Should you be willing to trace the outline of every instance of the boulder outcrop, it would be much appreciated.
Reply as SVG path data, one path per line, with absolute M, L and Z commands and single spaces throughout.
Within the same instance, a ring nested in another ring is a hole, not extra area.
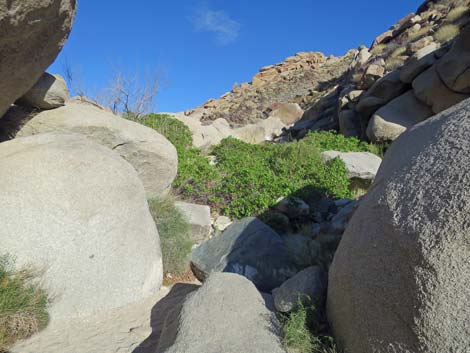
M 158 344 L 157 353 L 281 353 L 285 353 L 280 340 L 280 325 L 275 315 L 267 309 L 264 299 L 253 284 L 245 278 L 236 274 L 226 273 L 215 273 L 208 278 L 207 282 L 195 292 L 189 294 L 180 308 L 175 308 L 175 311 L 166 318 L 162 333 L 163 340 Z
M 466 100 L 402 134 L 387 152 L 372 189 L 362 200 L 343 237 L 330 270 L 328 296 L 328 311 L 334 334 L 348 353 L 397 352 L 431 353 L 452 352 L 467 352 L 470 346 L 470 262 L 470 251 L 468 237 L 470 206 L 470 101 Z
M 287 249 L 281 237 L 268 226 L 256 218 L 246 218 L 232 224 L 219 236 L 215 236 L 195 249 L 192 254 L 191 265 L 198 279 L 204 281 L 212 272 L 228 272 L 240 274 L 253 282 L 260 290 L 268 292 L 279 286 L 290 277 L 295 274 L 298 270 L 288 253 Z
M 0 182 L 3 186 L 0 190 L 2 226 L 0 230 L 0 240 L 2 251 L 16 257 L 18 266 L 31 265 L 42 271 L 45 288 L 53 301 L 49 310 L 53 320 L 81 317 L 103 312 L 129 304 L 155 294 L 160 288 L 162 281 L 162 262 L 158 232 L 149 211 L 144 189 L 133 167 L 112 151 L 78 134 L 42 134 L 35 136 L 15 139 L 0 144 Z
M 45 110 L 62 107 L 69 98 L 69 95 L 66 83 L 62 76 L 58 75 L 52 75 L 48 73 L 44 73 L 35 85 L 19 99 L 16 104 Z
M 122 118 L 90 104 L 74 102 L 70 102 L 66 106 L 56 109 L 41 112 L 25 123 L 17 133 L 16 137 L 21 137 L 50 132 L 69 133 L 79 133 L 86 136 L 92 140 L 113 150 L 130 163 L 136 170 L 145 188 L 148 198 L 162 197 L 168 192 L 177 172 L 177 155 L 175 147 L 164 137 L 152 129 Z
M 15 0 L 0 2 L 0 46 L 2 54 L 0 58 L 0 118 L 13 103 L 30 89 L 38 80 L 47 68 L 56 58 L 70 33 L 76 9 L 76 0 Z

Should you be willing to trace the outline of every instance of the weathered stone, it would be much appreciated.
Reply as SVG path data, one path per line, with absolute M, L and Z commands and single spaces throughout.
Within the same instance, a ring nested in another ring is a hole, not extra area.
M 326 276 L 323 270 L 318 266 L 312 266 L 301 271 L 294 276 L 283 283 L 280 287 L 273 290 L 274 305 L 277 311 L 287 313 L 294 310 L 298 307 L 299 301 L 305 305 L 316 303 L 323 298 L 326 287 Z
M 377 37 L 374 41 L 372 45 L 372 48 L 376 46 L 381 44 L 385 44 L 395 37 L 393 36 L 393 32 L 392 30 L 388 30 Z
M 373 115 L 368 125 L 366 133 L 369 139 L 374 142 L 380 142 L 393 141 L 402 133 L 407 129 L 428 118 L 433 115 L 432 109 L 426 105 L 420 102 L 414 95 L 413 91 L 410 91 L 396 98 L 380 109 Z
M 76 9 L 76 0 L 15 0 L 0 2 L 0 46 L 2 54 L 0 58 L 0 118 L 13 103 L 30 89 L 38 80 L 47 68 L 55 59 L 65 42 L 70 32 Z
M 25 94 L 17 101 L 17 104 L 42 109 L 44 110 L 57 108 L 63 106 L 69 97 L 67 86 L 65 80 L 59 75 L 53 75 L 46 73 L 44 73 L 36 84 Z
M 177 173 L 177 156 L 175 147 L 165 138 L 152 129 L 122 118 L 92 105 L 77 103 L 69 103 L 65 106 L 57 109 L 41 112 L 23 126 L 16 136 L 21 137 L 49 132 L 74 133 L 83 134 L 98 143 L 112 149 L 131 164 L 137 171 L 143 183 L 149 198 L 162 197 L 168 192 Z
M 228 217 L 224 216 L 220 216 L 215 220 L 214 225 L 214 229 L 217 231 L 221 232 L 225 230 L 226 228 L 232 224 L 232 220 Z
M 187 296 L 181 307 L 177 308 L 166 317 L 159 344 L 156 353 L 163 353 L 284 353 L 280 338 L 280 325 L 275 315 L 267 309 L 264 299 L 252 283 L 239 275 L 227 273 L 215 273 L 195 292 Z
M 44 272 L 43 277 L 44 286 L 53 300 L 49 310 L 52 320 L 91 315 L 123 306 L 156 294 L 162 282 L 162 263 L 158 233 L 149 211 L 143 186 L 132 166 L 110 150 L 78 134 L 60 135 L 50 134 L 15 139 L 0 144 L 0 180 L 1 218 L 0 240 L 2 251 L 16 257 L 17 266 L 31 265 Z
M 310 208 L 308 204 L 305 203 L 302 199 L 295 197 L 284 197 L 277 200 L 275 207 L 275 209 L 293 219 L 308 216 Z
M 356 107 L 357 111 L 369 117 L 378 109 L 402 94 L 407 91 L 407 85 L 400 80 L 400 71 L 395 70 L 381 78 L 364 94 L 362 95 L 361 99 Z
M 320 263 L 321 249 L 320 244 L 309 236 L 302 234 L 291 233 L 283 236 L 283 240 L 286 246 L 288 254 L 293 260 L 297 267 L 301 269 L 314 265 L 318 265 Z M 281 285 L 282 283 L 278 284 Z
M 200 243 L 208 239 L 210 236 L 212 228 L 211 223 L 211 216 L 210 207 L 205 205 L 200 205 L 177 201 L 174 206 L 179 210 L 187 220 L 191 228 L 190 233 L 191 239 L 196 243 Z
M 385 72 L 385 68 L 383 66 L 375 64 L 370 64 L 367 68 L 364 74 L 363 79 L 363 86 L 364 88 L 368 88 L 372 86 L 379 78 L 383 77 Z
M 470 345 L 470 328 L 468 319 L 470 315 L 470 252 L 468 232 L 470 207 L 470 101 L 466 100 L 402 134 L 387 152 L 373 188 L 362 200 L 343 237 L 330 269 L 328 295 L 328 314 L 335 336 L 348 353 L 405 352 L 422 353 L 467 352 Z
M 420 74 L 426 70 L 434 64 L 437 60 L 434 53 L 438 48 L 436 44 L 431 44 L 417 51 L 400 70 L 400 80 L 405 83 L 410 83 Z
M 295 123 L 301 119 L 304 113 L 304 112 L 297 103 L 283 103 L 281 104 L 277 104 L 277 107 L 271 112 L 270 117 L 277 118 L 285 125 L 291 125 Z
M 276 136 L 281 134 L 282 130 L 285 126 L 279 118 L 272 116 L 268 118 L 260 121 L 255 124 L 250 124 L 243 127 L 239 128 L 233 130 L 233 136 L 245 142 L 254 144 L 258 144 L 263 142 L 272 140 Z
M 371 181 L 374 179 L 382 161 L 379 157 L 371 153 L 367 152 L 347 152 L 329 151 L 321 152 L 321 156 L 324 162 L 327 162 L 335 158 L 340 158 L 344 163 L 350 179 L 358 179 Z
M 427 36 L 420 39 L 409 44 L 407 48 L 410 53 L 415 53 L 422 49 L 431 45 L 437 45 L 434 41 L 433 37 L 431 36 Z
M 250 279 L 260 290 L 268 292 L 282 284 L 286 280 L 297 272 L 296 267 L 288 254 L 285 246 L 280 236 L 269 227 L 256 218 L 246 218 L 232 224 L 219 236 L 214 237 L 202 244 L 193 251 L 192 258 L 192 267 L 199 280 L 203 281 L 213 272 L 226 272 L 237 273 Z
M 417 77 L 413 82 L 413 90 L 416 97 L 424 103 L 432 107 L 433 112 L 436 114 L 452 106 L 469 97 L 469 95 L 456 93 L 447 88 L 447 87 L 442 81 L 436 71 L 435 65 Z
M 446 85 L 447 87 L 456 92 L 470 94 L 470 26 L 467 26 L 462 32 L 450 50 L 437 64 L 437 71 L 440 77 Z
M 331 234 L 339 234 L 339 235 L 343 234 L 345 230 L 350 219 L 354 213 L 358 205 L 357 201 L 352 200 L 345 205 L 340 207 L 339 211 L 335 214 L 331 220 L 327 231 Z

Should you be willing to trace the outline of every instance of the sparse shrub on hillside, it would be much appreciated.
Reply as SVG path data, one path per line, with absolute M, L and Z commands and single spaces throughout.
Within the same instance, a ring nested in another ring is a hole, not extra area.
M 390 72 L 395 70 L 403 66 L 405 62 L 405 60 L 401 57 L 390 57 L 385 60 L 385 67 L 386 71 Z
M 375 56 L 381 54 L 386 50 L 387 46 L 386 44 L 378 44 L 371 49 L 370 53 Z
M 7 256 L 0 256 L 0 352 L 7 352 L 9 347 L 17 340 L 24 339 L 41 330 L 47 325 L 49 318 L 47 311 L 48 300 L 45 291 L 38 286 L 35 282 L 36 273 L 30 269 L 22 269 L 15 271 L 12 259 Z
M 405 54 L 406 52 L 406 47 L 403 47 L 403 46 L 395 49 L 390 55 L 391 58 L 396 58 Z
M 454 22 L 458 21 L 460 19 L 464 16 L 469 14 L 469 7 L 467 6 L 459 6 L 454 8 L 447 14 L 446 21 L 451 23 Z
M 445 25 L 440 28 L 434 35 L 434 39 L 438 42 L 441 43 L 445 43 L 453 39 L 459 35 L 460 33 L 460 27 L 456 25 L 450 24 L 449 25 Z
M 170 198 L 165 199 L 152 199 L 148 201 L 151 214 L 156 224 L 159 233 L 162 253 L 163 265 L 164 274 L 180 274 L 186 272 L 189 268 L 189 257 L 193 243 L 190 238 L 189 233 L 190 229 L 189 225 L 181 212 L 174 206 L 174 202 Z
M 427 35 L 430 32 L 431 28 L 426 26 L 423 27 L 415 32 L 410 34 L 408 38 L 408 43 L 411 43 L 416 41 L 422 38 Z

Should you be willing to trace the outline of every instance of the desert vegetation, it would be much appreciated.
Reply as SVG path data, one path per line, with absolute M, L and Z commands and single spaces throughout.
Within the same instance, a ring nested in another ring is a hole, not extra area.
M 0 258 L 0 352 L 5 353 L 17 340 L 24 339 L 28 337 L 42 329 L 47 325 L 49 318 L 47 311 L 48 299 L 44 290 L 35 282 L 37 273 L 31 269 L 25 268 L 18 270 L 14 270 L 14 260 L 9 256 L 3 254 Z
M 170 197 L 163 199 L 153 199 L 149 200 L 149 209 L 159 232 L 162 253 L 163 267 L 165 275 L 180 274 L 188 270 L 189 266 L 189 257 L 193 243 L 190 239 L 189 234 L 189 225 L 179 210 L 174 205 L 174 200 Z
M 266 143 L 259 145 L 252 145 L 231 137 L 225 139 L 218 145 L 213 147 L 209 152 L 215 161 L 211 164 L 209 158 L 199 150 L 193 147 L 190 131 L 184 124 L 169 116 L 152 114 L 142 118 L 141 122 L 166 136 L 177 148 L 179 160 L 178 176 L 174 182 L 175 193 L 182 198 L 198 203 L 208 203 L 215 212 L 238 219 L 249 216 L 259 215 L 276 204 L 279 198 L 296 193 L 299 190 L 310 190 L 318 195 L 336 198 L 344 198 L 353 196 L 343 162 L 337 159 L 325 164 L 320 157 L 321 151 L 334 150 L 343 152 L 364 151 L 380 154 L 380 148 L 354 138 L 348 138 L 333 132 L 313 132 L 301 140 L 282 144 Z M 299 195 L 305 197 L 309 195 Z

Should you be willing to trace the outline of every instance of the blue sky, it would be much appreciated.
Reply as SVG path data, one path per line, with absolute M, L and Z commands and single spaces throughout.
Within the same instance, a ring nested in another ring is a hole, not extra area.
M 209 98 L 216 98 L 230 90 L 234 83 L 248 82 L 260 67 L 279 62 L 299 51 L 321 51 L 327 54 L 342 55 L 349 49 L 364 44 L 369 46 L 373 39 L 405 15 L 416 10 L 422 0 L 396 0 L 387 2 L 368 0 L 331 0 L 327 1 L 311 0 L 206 0 L 175 0 L 171 1 L 151 0 L 81 0 L 72 33 L 62 52 L 48 71 L 62 74 L 67 61 L 81 87 L 92 96 L 99 93 L 118 70 L 125 75 L 138 74 L 140 78 L 153 74 L 160 76 L 161 85 L 154 110 L 173 112 L 180 111 L 200 105 Z

